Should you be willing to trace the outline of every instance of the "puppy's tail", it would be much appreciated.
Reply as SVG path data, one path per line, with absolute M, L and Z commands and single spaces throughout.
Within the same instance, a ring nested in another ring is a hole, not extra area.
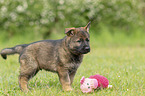
M 20 54 L 23 50 L 23 49 L 29 45 L 30 44 L 25 44 L 21 45 L 18 45 L 14 47 L 8 48 L 6 48 L 2 50 L 1 51 L 0 53 L 3 58 L 3 59 L 7 59 L 7 55 L 18 54 Z

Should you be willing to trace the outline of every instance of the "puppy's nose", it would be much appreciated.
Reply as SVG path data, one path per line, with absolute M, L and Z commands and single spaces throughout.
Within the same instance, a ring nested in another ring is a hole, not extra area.
M 85 47 L 85 50 L 90 51 L 90 47 Z

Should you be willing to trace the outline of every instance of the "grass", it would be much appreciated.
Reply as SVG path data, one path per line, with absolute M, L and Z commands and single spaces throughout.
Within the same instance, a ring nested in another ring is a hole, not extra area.
M 19 88 L 18 82 L 19 68 L 18 55 L 7 56 L 9 57 L 6 61 L 1 58 L 0 59 L 0 95 L 5 96 L 26 96 L 24 95 L 31 96 L 87 96 L 140 96 L 144 96 L 145 94 L 145 54 L 145 48 L 144 43 L 144 39 L 139 37 L 139 36 L 143 36 L 138 33 L 138 39 L 133 37 L 134 35 L 128 37 L 125 35 L 120 33 L 116 33 L 113 38 L 106 30 L 105 32 L 100 34 L 101 35 L 93 35 L 93 33 L 91 33 L 91 51 L 89 54 L 85 55 L 84 59 L 76 74 L 72 87 L 73 87 L 73 91 L 69 92 L 63 92 L 60 84 L 57 75 L 53 73 L 44 71 L 40 71 L 36 76 L 29 81 L 30 90 L 31 91 L 26 94 L 22 92 Z M 88 94 L 83 94 L 80 89 L 80 80 L 82 76 L 88 77 L 95 74 L 99 74 L 104 76 L 108 78 L 110 84 L 114 87 L 111 89 L 96 90 L 94 93 Z M 25 43 L 29 43 L 34 40 L 39 40 L 42 38 L 34 38 L 33 40 L 28 36 L 29 39 L 25 39 L 25 40 L 19 37 L 13 39 L 6 42 L 0 42 L 0 49 L 13 46 L 17 44 Z M 52 34 L 51 39 L 53 38 L 57 39 L 63 37 L 62 35 L 58 37 L 55 36 L 55 34 Z M 132 42 L 132 41 L 137 41 L 133 43 Z

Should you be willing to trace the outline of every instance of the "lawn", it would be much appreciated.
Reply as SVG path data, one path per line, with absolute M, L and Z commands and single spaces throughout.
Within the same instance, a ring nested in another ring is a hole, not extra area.
M 82 96 L 87 94 L 83 94 L 80 89 L 80 80 L 82 76 L 88 77 L 92 75 L 99 74 L 104 76 L 108 78 L 109 79 L 109 83 L 113 86 L 112 89 L 109 89 L 97 90 L 93 93 L 86 95 L 95 96 L 144 96 L 145 94 L 145 47 L 134 46 L 132 47 L 125 46 L 123 47 L 119 46 L 105 47 L 97 47 L 92 46 L 92 50 L 89 54 L 85 55 L 84 59 L 76 74 L 72 87 L 73 87 L 73 91 L 69 92 L 63 92 L 61 88 L 61 86 L 58 79 L 58 76 L 54 73 L 44 71 L 40 71 L 35 77 L 30 80 L 29 84 L 30 88 L 30 92 L 27 93 L 28 96 Z M 18 55 L 12 55 L 14 56 L 9 56 L 7 60 L 2 60 L 4 59 L 0 58 L 0 95 L 16 96 L 20 96 L 27 95 L 19 89 L 18 81 L 19 69 Z

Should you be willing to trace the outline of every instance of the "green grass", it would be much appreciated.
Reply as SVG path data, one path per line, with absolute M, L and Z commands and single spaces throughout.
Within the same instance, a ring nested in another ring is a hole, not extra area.
M 30 88 L 31 91 L 26 94 L 29 96 L 65 96 L 63 95 L 70 96 L 85 96 L 86 94 L 83 94 L 80 89 L 80 83 L 79 83 L 82 76 L 88 77 L 92 75 L 99 74 L 104 76 L 108 78 L 110 83 L 113 87 L 112 89 L 107 89 L 95 91 L 95 92 L 91 94 L 86 95 L 107 96 L 141 96 L 145 95 L 145 64 L 144 60 L 145 56 L 145 52 L 144 47 L 98 47 L 96 48 L 92 48 L 92 50 L 89 54 L 85 55 L 83 62 L 79 68 L 75 77 L 72 87 L 73 87 L 73 91 L 71 92 L 63 92 L 60 85 L 57 75 L 53 73 L 44 71 L 40 71 L 34 78 L 30 80 L 29 84 Z M 19 67 L 18 59 L 18 55 L 13 55 L 15 56 L 9 56 L 7 61 L 6 59 L 6 61 L 1 58 L 0 59 L 0 95 L 19 96 L 25 95 L 24 93 L 20 91 L 18 83 Z

